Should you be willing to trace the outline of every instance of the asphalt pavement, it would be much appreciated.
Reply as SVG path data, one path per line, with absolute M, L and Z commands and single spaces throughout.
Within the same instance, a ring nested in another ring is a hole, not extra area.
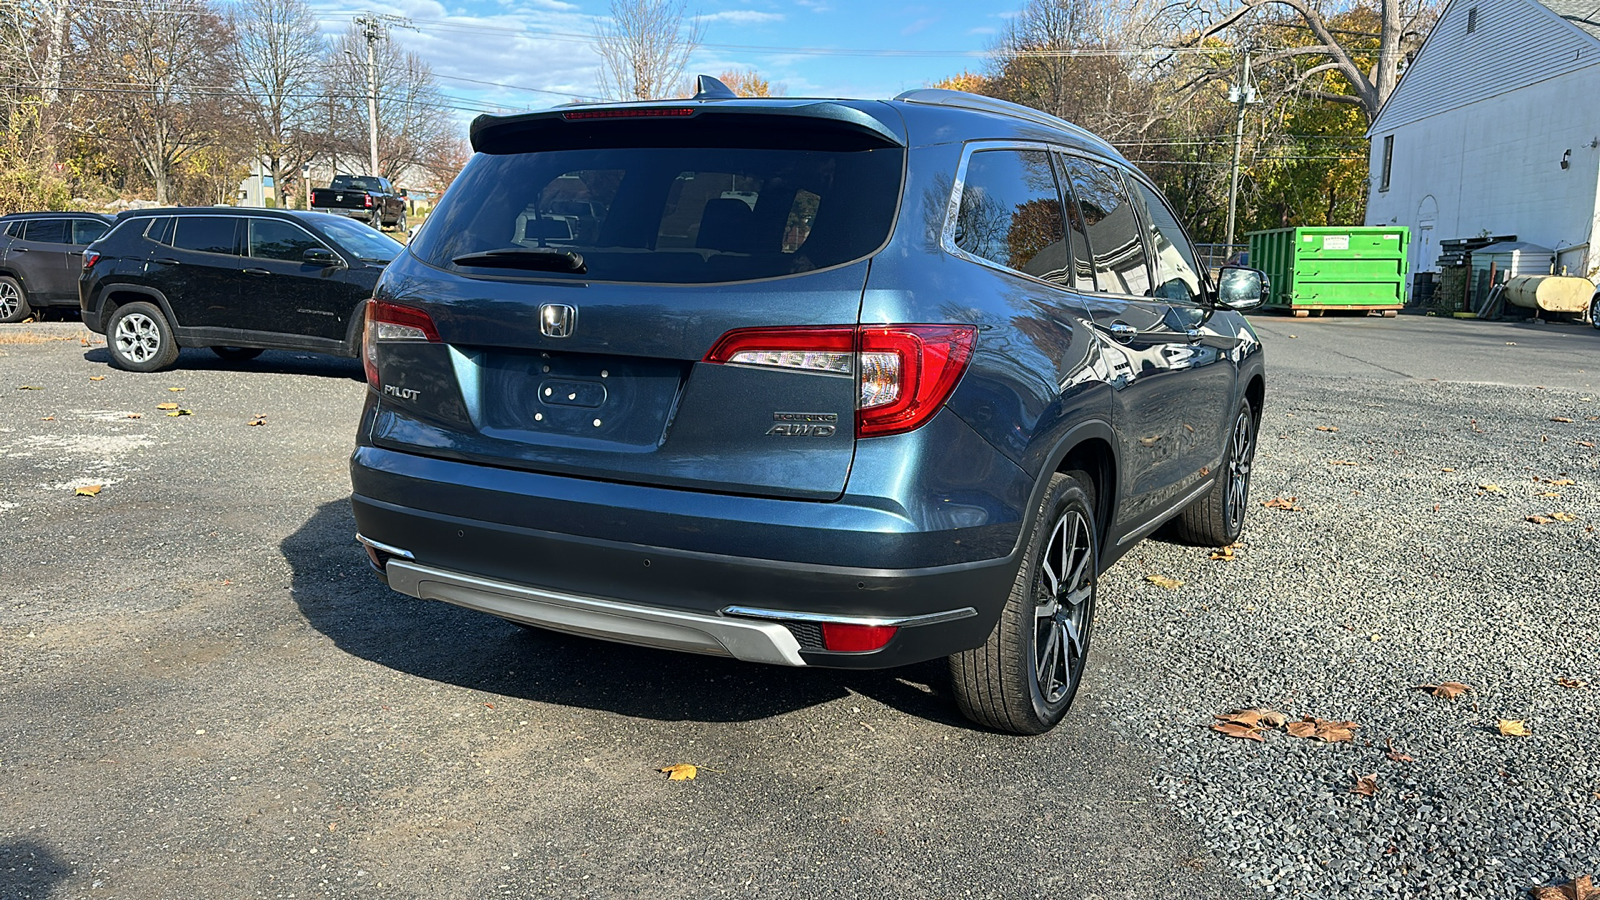
M 1594 680 L 1600 461 L 1576 442 L 1600 438 L 1600 333 L 1587 328 L 1419 319 L 1259 318 L 1271 380 L 1252 516 L 1237 560 L 1210 561 L 1207 552 L 1149 541 L 1105 576 L 1091 672 L 1068 720 L 1051 735 L 1023 739 L 978 731 L 955 714 L 942 664 L 866 674 L 776 669 L 531 632 L 476 613 L 393 594 L 373 580 L 352 535 L 345 464 L 364 387 L 356 362 L 275 351 L 242 365 L 186 350 L 175 369 L 147 376 L 114 370 L 82 327 L 58 322 L 0 330 L 0 898 L 326 897 L 1011 897 L 1492 896 L 1600 868 L 1600 717 L 1591 688 L 1552 687 L 1554 677 Z M 1209 732 L 1212 714 L 1254 704 L 1362 722 L 1358 743 L 1313 745 L 1274 731 L 1260 744 Z M 1468 681 L 1476 692 L 1451 704 L 1411 688 L 1438 679 Z M 1503 738 L 1484 730 L 1512 712 L 1533 723 L 1531 738 Z M 1376 798 L 1349 794 L 1349 779 L 1382 768 Z M 696 780 L 670 782 L 658 767 L 697 764 Z M 1411 750 L 1412 763 L 1387 762 L 1385 738 Z M 1573 517 L 1537 526 L 1523 516 L 1554 510 Z M 1297 496 L 1294 512 L 1258 506 L 1276 496 Z M 1171 591 L 1144 580 L 1153 573 L 1185 582 Z

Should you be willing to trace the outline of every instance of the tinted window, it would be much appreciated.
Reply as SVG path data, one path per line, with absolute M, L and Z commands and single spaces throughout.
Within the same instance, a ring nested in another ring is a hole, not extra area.
M 336 241 L 342 248 L 362 261 L 386 263 L 394 259 L 405 247 L 398 241 L 366 225 L 356 223 L 344 218 L 335 216 L 318 217 L 316 224 L 324 234 Z
M 1127 180 L 1147 223 L 1149 242 L 1155 274 L 1153 295 L 1176 301 L 1198 302 L 1201 296 L 1201 283 L 1197 261 L 1191 245 L 1176 218 L 1157 194 L 1134 179 Z
M 248 253 L 249 257 L 303 262 L 305 251 L 323 246 L 301 227 L 287 221 L 252 217 L 248 221 Z
M 456 269 L 453 259 L 486 251 L 543 248 L 571 249 L 584 256 L 587 274 L 540 271 L 529 275 L 597 281 L 707 283 L 778 277 L 858 260 L 878 248 L 887 237 L 898 202 L 904 152 L 895 148 L 851 151 L 721 148 L 606 148 L 476 156 L 411 245 L 415 253 L 433 265 Z M 514 270 L 496 268 L 495 275 L 516 275 Z
M 171 243 L 175 248 L 200 252 L 232 254 L 235 249 L 235 225 L 239 219 L 233 217 L 213 216 L 174 216 L 176 227 Z
M 102 236 L 109 230 L 109 225 L 103 221 L 92 219 L 74 219 L 72 223 L 72 243 L 83 245 L 90 243 Z
M 1061 157 L 1086 228 L 1098 291 L 1141 296 L 1148 294 L 1150 284 L 1139 220 L 1128 198 L 1124 184 L 1115 169 L 1074 157 Z
M 335 176 L 330 185 L 333 189 L 363 191 L 382 191 L 383 183 L 378 177 L 364 176 Z
M 14 238 L 20 238 L 23 228 L 24 222 L 20 220 L 15 220 L 5 224 L 3 232 L 6 236 Z
M 144 227 L 144 233 L 147 239 L 160 243 L 170 245 L 172 236 L 172 217 L 156 217 L 149 220 Z
M 1057 283 L 1066 283 L 1069 277 L 1068 252 L 1064 236 L 1060 197 L 1047 153 L 1039 151 L 996 150 L 976 152 L 970 157 L 964 177 L 954 241 L 963 251 L 1014 270 Z
M 26 221 L 23 235 L 23 239 L 34 242 L 64 244 L 69 242 L 68 219 L 34 219 Z

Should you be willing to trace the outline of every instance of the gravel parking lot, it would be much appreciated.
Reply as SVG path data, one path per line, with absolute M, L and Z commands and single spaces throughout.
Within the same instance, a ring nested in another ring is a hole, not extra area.
M 952 711 L 941 665 L 872 674 L 780 670 L 532 633 L 475 613 L 392 594 L 373 581 L 352 538 L 345 460 L 363 388 L 356 362 L 278 352 L 238 366 L 187 350 L 174 370 L 147 376 L 116 371 L 82 327 L 59 322 L 0 330 L 0 898 L 643 896 L 862 897 L 1505 897 L 1600 870 L 1600 534 L 1600 332 L 1585 328 L 1415 318 L 1296 320 L 1259 316 L 1271 378 L 1250 521 L 1235 558 L 1149 541 L 1105 575 L 1091 674 L 1063 728 L 1031 740 L 976 732 Z M 1354 742 L 1320 743 L 1271 728 L 1259 743 L 1211 732 L 1212 715 L 1256 706 L 1356 724 Z M 686 761 L 703 767 L 695 781 L 669 782 L 656 768 Z M 1472 688 L 1454 701 L 1415 688 L 1443 681 Z M 1524 722 L 1531 735 L 1501 736 L 1501 720 Z M 1360 777 L 1375 776 L 1375 796 L 1350 793 Z

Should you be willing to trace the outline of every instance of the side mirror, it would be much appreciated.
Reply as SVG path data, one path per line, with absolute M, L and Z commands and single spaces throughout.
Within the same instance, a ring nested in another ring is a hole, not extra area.
M 1223 266 L 1220 271 L 1217 304 L 1239 311 L 1258 308 L 1270 298 L 1270 282 L 1268 276 L 1260 270 L 1239 266 Z
M 402 197 L 409 197 L 407 189 L 399 189 L 398 194 Z
M 305 262 L 313 265 L 332 266 L 342 264 L 342 259 L 330 249 L 317 247 L 306 250 L 303 255 Z

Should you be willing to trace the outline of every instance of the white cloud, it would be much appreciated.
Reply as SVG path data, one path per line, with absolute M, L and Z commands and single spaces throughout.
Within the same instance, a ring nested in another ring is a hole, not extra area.
M 785 18 L 782 14 L 756 11 L 752 10 L 728 10 L 720 12 L 696 16 L 697 21 L 704 22 L 725 22 L 744 25 L 765 24 L 781 21 Z

